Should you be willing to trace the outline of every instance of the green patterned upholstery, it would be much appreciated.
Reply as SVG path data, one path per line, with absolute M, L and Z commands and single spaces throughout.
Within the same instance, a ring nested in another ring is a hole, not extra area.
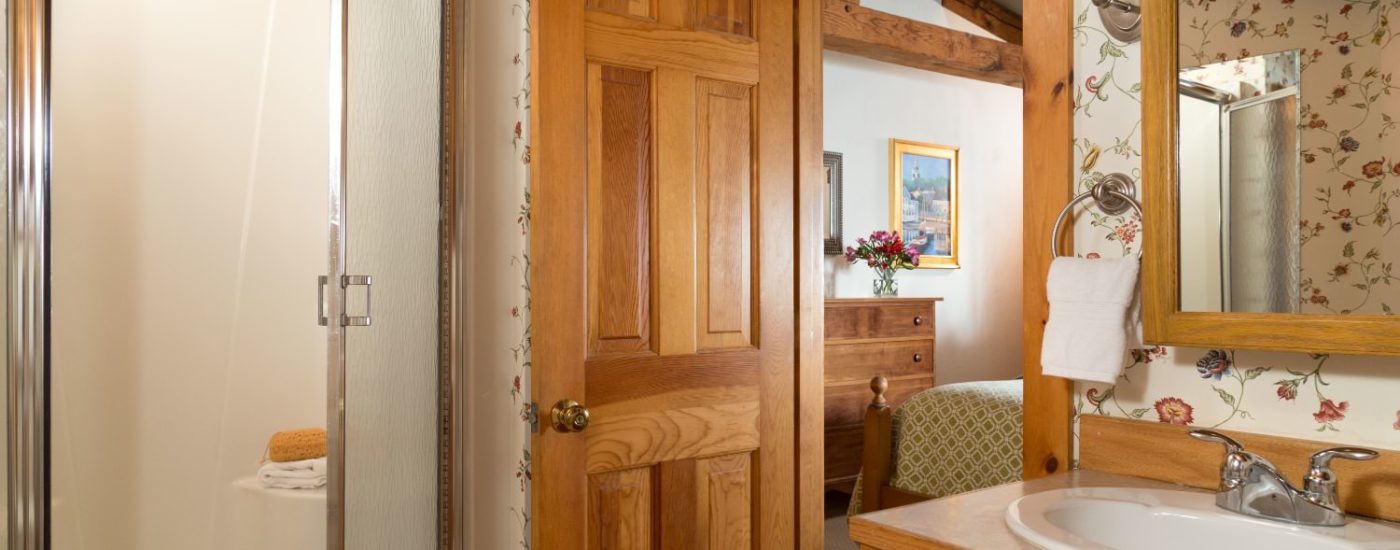
M 910 397 L 893 412 L 891 419 L 893 452 L 890 485 L 900 490 L 935 498 L 1017 481 L 1022 477 L 1023 383 L 1019 380 L 951 384 L 932 388 Z M 862 479 L 858 478 L 848 513 L 853 515 L 860 513 Z

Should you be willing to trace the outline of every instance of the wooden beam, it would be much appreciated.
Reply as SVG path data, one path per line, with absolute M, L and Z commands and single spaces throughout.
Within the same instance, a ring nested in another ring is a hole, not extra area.
M 925 70 L 1016 87 L 1022 86 L 1024 72 L 1021 46 L 990 39 L 869 9 L 841 0 L 824 0 L 823 29 L 824 45 L 827 49 Z
M 1020 45 L 1022 41 L 1022 18 L 1017 14 L 991 0 L 943 0 L 942 4 L 944 8 L 966 19 L 985 30 L 1009 43 Z
M 1053 254 L 1048 245 L 1058 212 L 1071 199 L 1073 166 L 1073 94 L 1072 55 L 1073 9 L 1071 0 L 1044 0 L 1026 3 L 1027 41 L 1037 46 L 1027 52 L 1025 90 L 1023 94 L 1023 344 L 1024 412 L 1023 443 L 1024 477 L 1028 480 L 1071 469 L 1072 413 L 1072 385 L 1069 380 L 1042 375 L 1040 357 L 1044 328 L 1049 312 L 1045 284 Z

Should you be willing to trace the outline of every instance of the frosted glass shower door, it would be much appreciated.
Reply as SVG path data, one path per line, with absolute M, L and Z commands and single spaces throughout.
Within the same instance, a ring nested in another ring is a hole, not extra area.
M 438 429 L 439 94 L 440 3 L 430 0 L 413 0 L 402 2 L 348 2 L 344 210 L 345 214 L 344 274 L 370 276 L 372 285 L 346 287 L 346 314 L 370 317 L 369 326 L 344 327 L 343 519 L 345 549 L 427 549 L 437 546 Z

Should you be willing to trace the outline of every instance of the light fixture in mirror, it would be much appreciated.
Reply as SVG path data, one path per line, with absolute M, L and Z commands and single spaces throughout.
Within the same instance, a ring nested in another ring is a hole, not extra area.
M 1178 7 L 1178 142 L 1177 157 L 1178 285 L 1180 312 L 1203 312 L 1389 315 L 1400 303 L 1400 275 L 1390 268 L 1400 253 L 1400 233 L 1390 234 L 1397 224 L 1390 208 L 1400 197 L 1400 87 L 1391 76 L 1400 65 L 1400 42 L 1387 22 L 1400 2 L 1358 3 L 1346 0 L 1311 0 L 1307 2 L 1218 2 L 1211 0 L 1180 0 Z

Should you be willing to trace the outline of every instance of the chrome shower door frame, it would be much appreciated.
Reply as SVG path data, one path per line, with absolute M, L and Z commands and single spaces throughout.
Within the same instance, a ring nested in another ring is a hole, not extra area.
M 347 96 L 348 18 L 349 0 L 331 0 L 329 73 L 328 88 L 329 119 L 328 256 L 328 279 L 335 283 L 326 285 L 327 351 L 327 432 L 328 436 L 327 525 L 327 550 L 341 550 L 345 549 L 345 466 L 346 326 L 341 320 L 345 316 L 346 288 L 340 282 L 347 273 L 346 208 Z
M 7 112 L 8 286 L 7 438 L 8 500 L 8 547 L 12 550 L 40 550 L 49 546 L 48 517 L 48 485 L 49 271 L 49 184 L 50 180 L 49 67 L 49 0 L 8 0 L 7 5 Z

